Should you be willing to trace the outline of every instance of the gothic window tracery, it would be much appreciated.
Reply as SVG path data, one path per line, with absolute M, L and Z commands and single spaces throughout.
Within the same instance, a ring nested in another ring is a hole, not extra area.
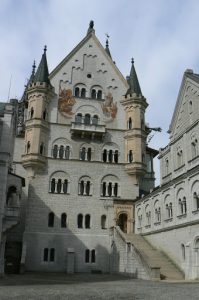
M 70 182 L 68 176 L 63 172 L 57 172 L 55 173 L 54 173 L 50 180 L 50 188 L 49 192 L 56 194 L 69 194 L 70 190 Z
M 52 153 L 53 158 L 57 158 L 59 157 L 61 159 L 68 159 L 66 160 L 70 159 L 70 157 L 71 151 L 70 146 L 66 145 L 67 146 L 62 145 L 58 145 L 56 144 L 53 146 Z
M 80 186 L 78 187 L 79 193 L 77 194 L 84 196 L 88 196 L 92 195 L 91 185 L 92 187 L 92 185 L 89 177 L 85 177 L 81 178 L 78 185 Z
M 119 186 L 118 181 L 115 176 L 107 176 L 102 180 L 101 187 L 101 196 L 106 197 L 118 197 L 119 195 Z

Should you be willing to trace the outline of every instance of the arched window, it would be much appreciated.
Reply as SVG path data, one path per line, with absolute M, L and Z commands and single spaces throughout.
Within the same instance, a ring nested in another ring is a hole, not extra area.
M 54 227 L 54 213 L 52 212 L 51 211 L 48 215 L 48 227 Z
M 77 224 L 78 228 L 83 228 L 83 215 L 82 214 L 78 214 L 77 220 Z
M 129 117 L 128 121 L 127 125 L 128 124 L 127 128 L 130 129 L 132 129 L 132 121 L 131 117 Z
M 63 190 L 64 194 L 67 194 L 68 190 L 68 181 L 66 178 L 63 183 Z
M 54 193 L 55 191 L 55 178 L 52 178 L 51 183 L 51 192 Z
M 80 183 L 80 195 L 83 195 L 84 193 L 84 183 L 83 179 Z
M 87 148 L 83 147 L 80 152 L 80 159 L 84 161 L 85 161 L 86 157 L 86 149 Z
M 117 182 L 109 181 L 106 180 L 109 178 L 105 179 L 104 180 L 101 184 L 101 195 L 104 197 L 118 197 L 118 190 L 119 186 Z M 110 176 L 110 180 L 113 180 L 115 179 L 112 179 Z
M 102 91 L 100 90 L 98 90 L 97 95 L 97 99 L 102 99 Z
M 106 215 L 102 215 L 101 218 L 101 229 L 107 229 L 106 222 Z
M 114 196 L 117 197 L 118 195 L 118 183 L 115 183 L 114 188 Z
M 86 97 L 86 89 L 84 88 L 82 88 L 81 93 L 81 97 L 84 98 Z
M 79 87 L 76 87 L 75 90 L 75 97 L 79 97 L 79 93 L 80 93 Z
M 193 142 L 192 140 L 191 147 L 192 158 L 195 158 L 197 156 L 198 152 L 198 142 L 196 138 Z
M 145 163 L 145 154 L 143 152 L 142 157 L 142 162 Z
M 113 151 L 111 150 L 109 150 L 109 156 L 108 154 L 109 159 L 109 163 L 110 161 L 112 164 L 113 158 Z
M 193 197 L 195 201 L 193 202 L 195 202 L 194 205 L 195 209 L 198 210 L 199 210 L 199 195 L 195 192 L 194 191 Z
M 182 258 L 184 261 L 186 257 L 185 252 L 185 245 L 183 244 L 181 244 Z
M 61 193 L 62 185 L 62 180 L 60 179 L 58 179 L 57 184 L 57 193 Z
M 92 89 L 91 93 L 91 97 L 92 99 L 96 99 L 96 90 L 94 89 Z
M 86 229 L 90 229 L 90 219 L 91 219 L 89 214 L 86 214 L 85 217 L 85 227 Z
M 92 119 L 92 123 L 93 125 L 97 125 L 98 123 L 98 116 L 96 115 L 94 115 Z
M 103 154 L 103 162 L 106 162 L 107 160 L 107 151 L 108 150 L 104 149 Z
M 165 163 L 165 174 L 168 175 L 169 173 L 169 162 L 168 158 L 166 158 Z
M 95 263 L 96 258 L 95 255 L 95 251 L 94 248 L 91 252 L 91 263 Z
M 91 250 L 87 249 L 85 251 L 85 263 L 89 263 L 90 259 L 90 251 Z
M 59 158 L 62 159 L 63 159 L 64 155 L 64 147 L 62 144 L 59 149 Z
M 132 150 L 129 150 L 128 159 L 129 163 L 132 163 L 133 161 L 133 154 Z
M 86 125 L 90 125 L 90 121 L 91 117 L 90 114 L 85 114 L 84 123 Z
M 112 193 L 112 182 L 109 182 L 108 185 L 108 196 L 111 197 Z
M 62 213 L 61 218 L 61 226 L 62 228 L 66 228 L 67 226 L 67 217 L 66 213 Z
M 31 107 L 30 118 L 32 119 L 34 115 L 34 109 L 35 108 Z
M 27 143 L 27 153 L 30 153 L 30 147 L 31 145 L 29 140 Z
M 82 115 L 83 114 L 79 113 L 75 116 L 75 122 L 78 123 L 82 123 Z
M 88 148 L 87 153 L 87 160 L 90 161 L 91 161 L 91 159 L 92 149 L 90 148 Z
M 114 158 L 114 162 L 117 163 L 118 163 L 118 150 L 115 150 Z
M 65 153 L 65 158 L 68 160 L 70 156 L 70 147 L 68 146 L 66 146 Z
M 105 196 L 106 196 L 106 182 L 103 182 L 102 189 L 102 195 Z
M 90 194 L 90 181 L 87 181 L 86 184 L 86 195 L 89 196 Z
M 58 145 L 54 145 L 53 150 L 53 158 L 57 158 L 58 152 Z

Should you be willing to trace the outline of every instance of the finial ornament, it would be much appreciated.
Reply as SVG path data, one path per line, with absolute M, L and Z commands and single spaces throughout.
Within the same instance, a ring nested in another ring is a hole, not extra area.
M 35 60 L 33 61 L 32 70 L 32 74 L 35 74 L 36 64 L 35 65 Z
M 92 19 L 89 24 L 89 28 L 92 29 L 94 28 L 94 21 Z
M 132 58 L 131 61 L 132 64 L 134 64 L 134 58 Z
M 47 50 L 47 46 L 45 44 L 44 49 L 44 54 Z

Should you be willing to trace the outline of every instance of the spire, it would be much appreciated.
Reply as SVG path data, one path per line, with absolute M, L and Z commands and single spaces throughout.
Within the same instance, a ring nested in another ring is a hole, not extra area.
M 106 44 L 105 50 L 107 54 L 108 54 L 111 59 L 112 59 L 111 52 L 110 54 L 109 44 L 108 37 L 107 35 Z
M 92 19 L 89 24 L 89 27 L 87 31 L 87 35 L 91 33 L 91 32 L 95 33 L 94 26 L 94 22 Z
M 22 96 L 21 101 L 22 102 L 26 100 L 27 91 L 29 84 L 33 82 L 34 81 L 35 71 L 36 66 L 35 63 L 35 59 L 32 66 L 32 72 L 30 77 L 28 81 L 27 79 L 27 84 L 25 86 L 24 92 Z
M 129 85 L 129 89 L 127 91 L 125 96 L 130 95 L 130 96 L 134 93 L 138 95 L 136 96 L 142 95 L 141 89 L 139 83 L 136 72 L 134 65 L 134 60 L 132 57 L 132 64 L 131 68 L 130 75 L 127 79 L 127 81 Z
M 48 47 L 44 46 L 44 52 L 42 56 L 41 60 L 35 75 L 34 77 L 34 81 L 35 83 L 38 82 L 44 82 L 48 84 L 50 84 L 49 75 L 47 60 L 46 55 L 47 48 Z

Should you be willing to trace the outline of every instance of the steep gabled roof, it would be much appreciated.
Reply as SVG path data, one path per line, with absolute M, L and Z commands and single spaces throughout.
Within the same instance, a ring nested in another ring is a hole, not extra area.
M 97 45 L 98 47 L 101 51 L 107 58 L 115 71 L 126 86 L 128 86 L 126 79 L 124 77 L 115 64 L 98 39 L 95 34 L 95 30 L 94 29 L 92 30 L 88 30 L 87 34 L 72 51 L 66 56 L 50 74 L 49 77 L 50 79 L 67 63 L 78 51 L 80 49 L 88 42 L 88 40 L 92 38 Z
M 168 133 L 171 133 L 173 131 L 176 118 L 179 110 L 180 104 L 181 103 L 184 91 L 184 87 L 187 80 L 188 79 L 189 79 L 198 84 L 199 84 L 199 74 L 197 74 L 193 73 L 193 70 L 187 69 L 184 73 L 181 84 L 177 99 L 174 111 L 169 128 Z

